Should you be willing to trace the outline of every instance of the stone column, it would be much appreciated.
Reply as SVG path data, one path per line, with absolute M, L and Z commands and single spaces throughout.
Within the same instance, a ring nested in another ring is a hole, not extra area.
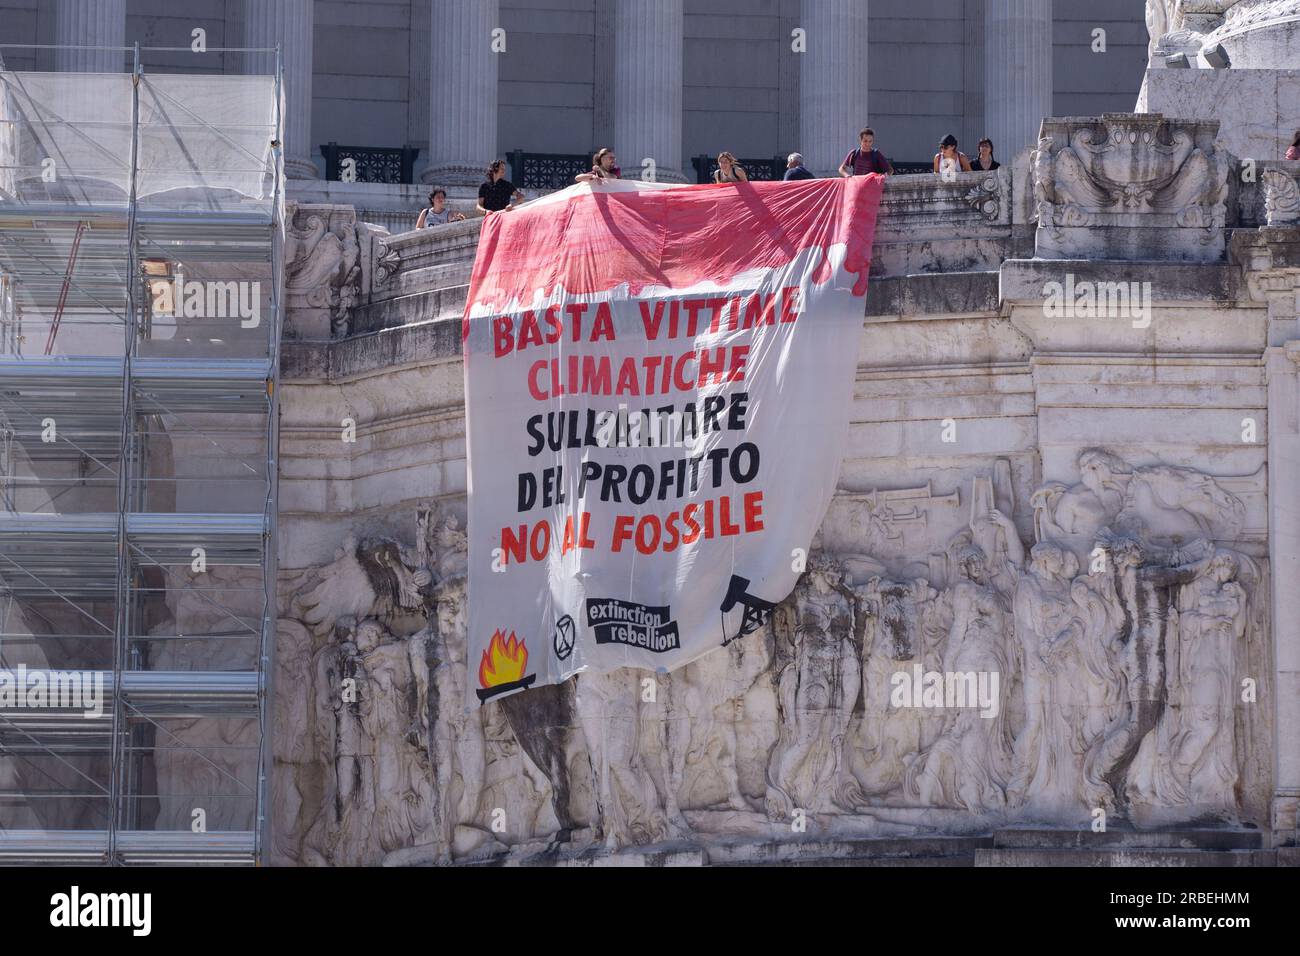
M 126 0 L 57 0 L 55 7 L 54 43 L 61 48 L 55 50 L 55 68 L 60 72 L 120 73 L 129 69 L 126 52 L 109 50 L 64 49 L 63 46 L 125 46 Z
M 271 48 L 280 44 L 284 91 L 284 163 L 286 177 L 293 179 L 316 179 L 321 175 L 311 158 L 314 148 L 311 137 L 314 0 L 245 0 L 244 46 L 248 48 Z M 260 55 L 249 54 L 246 58 L 251 74 L 274 71 L 274 54 Z
M 428 164 L 421 175 L 425 183 L 447 185 L 471 185 L 484 182 L 486 166 L 497 156 L 498 91 L 498 52 L 494 52 L 492 31 L 499 27 L 499 0 L 440 0 L 433 4 L 428 48 L 430 59 L 429 134 Z
M 804 31 L 805 51 L 797 54 L 800 65 L 800 140 L 798 147 L 811 171 L 819 175 L 833 175 L 847 153 L 858 144 L 858 130 L 869 124 L 867 71 L 868 55 L 868 0 L 802 0 L 800 26 Z M 877 145 L 888 157 L 891 153 L 886 130 L 877 131 Z M 793 38 L 785 37 L 781 42 L 794 42 Z
M 1053 66 L 1051 0 L 985 0 L 985 135 L 994 141 L 995 154 L 1004 163 L 1010 162 L 1021 149 L 1036 144 L 1041 121 L 1052 114 Z M 964 151 L 974 156 L 976 143 L 962 144 Z
M 614 143 L 606 144 L 615 150 L 625 179 L 642 178 L 646 159 L 653 160 L 655 182 L 687 182 L 682 172 L 683 46 L 684 0 L 619 0 L 614 7 Z

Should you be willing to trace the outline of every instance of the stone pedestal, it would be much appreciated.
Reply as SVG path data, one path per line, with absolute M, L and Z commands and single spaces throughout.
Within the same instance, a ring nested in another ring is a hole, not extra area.
M 280 44 L 284 91 L 284 164 L 286 177 L 293 179 L 316 179 L 321 174 L 312 160 L 311 123 L 314 6 L 312 0 L 245 0 L 244 46 L 250 48 L 272 48 Z M 248 71 L 255 73 L 269 73 L 274 71 L 275 57 L 271 54 L 247 54 Z
M 125 31 L 126 0 L 56 0 L 54 42 L 60 48 L 55 51 L 55 69 L 61 72 L 120 73 L 126 69 L 127 59 L 124 51 L 103 49 L 74 49 L 70 47 L 125 47 Z
M 985 135 L 994 141 L 996 155 L 1011 157 L 1036 141 L 1041 120 L 1053 114 L 1052 95 L 1053 88 L 1052 17 L 1050 0 L 985 0 Z M 975 155 L 974 144 L 969 144 L 968 153 Z
M 433 5 L 428 48 L 430 59 L 429 131 L 429 163 L 421 175 L 423 182 L 445 186 L 483 183 L 487 167 L 497 157 L 497 123 L 498 53 L 494 52 L 492 32 L 500 26 L 498 0 L 441 0 Z
M 1282 160 L 1296 130 L 1300 128 L 1300 69 L 1201 70 L 1158 68 L 1146 71 L 1138 112 L 1159 112 L 1165 115 L 1217 120 L 1220 124 L 1219 143 L 1234 156 L 1259 160 Z
M 624 178 L 640 178 L 661 182 L 687 182 L 679 167 L 682 161 L 682 98 L 683 0 L 621 0 L 614 9 L 614 64 L 615 142 L 611 145 L 618 157 Z
M 864 0 L 802 0 L 800 25 L 806 32 L 806 51 L 800 55 L 800 134 L 799 151 L 803 154 L 807 168 L 819 175 L 833 175 L 846 153 L 857 145 L 857 131 L 868 123 L 868 2 Z M 878 146 L 889 156 L 889 142 L 879 141 Z

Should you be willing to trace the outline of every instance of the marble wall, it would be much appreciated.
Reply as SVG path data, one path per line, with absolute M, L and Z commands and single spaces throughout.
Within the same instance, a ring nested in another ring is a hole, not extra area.
M 1271 163 L 1265 182 L 1239 186 L 1238 158 L 1188 159 L 1214 124 L 1142 118 L 1152 137 L 1107 172 L 1078 157 L 1098 210 L 1153 181 L 1207 212 L 1158 227 L 1217 232 L 1206 253 L 1187 262 L 1179 242 L 1114 245 L 1103 258 L 1086 233 L 1052 236 L 1063 200 L 1055 145 L 986 181 L 898 177 L 888 183 L 864 325 L 850 429 L 837 492 L 799 585 L 764 628 L 677 672 L 586 675 L 463 713 L 466 466 L 458 322 L 477 224 L 395 237 L 316 206 L 297 209 L 295 231 L 315 218 L 356 237 L 360 270 L 346 328 L 298 327 L 284 354 L 281 503 L 281 611 L 277 695 L 275 853 L 281 862 L 415 864 L 686 845 L 748 859 L 811 839 L 962 837 L 1030 824 L 1059 830 L 1213 828 L 1294 843 L 1300 779 L 1300 630 L 1285 577 L 1300 559 L 1300 537 L 1284 496 L 1300 491 L 1287 470 L 1300 413 L 1294 352 L 1300 245 L 1290 199 L 1300 167 Z M 1172 213 L 1160 202 L 1129 205 L 1130 229 Z M 1120 129 L 1124 119 L 1095 117 L 1076 129 Z M 348 260 L 331 252 L 322 274 L 338 278 Z M 1047 239 L 1056 258 L 1028 258 Z M 342 420 L 356 423 L 356 441 L 342 439 Z

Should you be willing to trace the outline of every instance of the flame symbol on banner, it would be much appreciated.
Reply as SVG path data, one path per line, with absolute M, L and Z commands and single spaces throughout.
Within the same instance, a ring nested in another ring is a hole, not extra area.
M 515 633 L 511 631 L 507 640 L 500 630 L 496 630 L 488 647 L 483 652 L 479 668 L 479 682 L 481 687 L 490 688 L 505 684 L 514 683 L 522 680 L 527 667 L 528 653 L 525 642 L 517 639 Z

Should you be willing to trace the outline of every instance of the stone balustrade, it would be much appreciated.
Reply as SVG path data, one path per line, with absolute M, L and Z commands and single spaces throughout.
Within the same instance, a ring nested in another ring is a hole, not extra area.
M 876 230 L 867 315 L 888 318 L 941 307 L 948 314 L 980 312 L 996 306 L 998 276 L 1007 261 L 1029 259 L 1239 263 L 1249 270 L 1257 257 L 1244 240 L 1228 241 L 1229 234 L 1289 227 L 1300 221 L 1300 162 L 1241 160 L 1214 144 L 1215 123 L 1166 119 L 1157 114 L 1110 114 L 1106 117 L 1046 120 L 1040 147 L 991 172 L 960 173 L 947 179 L 928 174 L 896 175 L 886 181 Z M 288 332 L 286 336 L 286 373 L 295 368 L 311 377 L 325 369 L 368 368 L 399 346 L 358 339 L 408 330 L 427 347 L 456 349 L 454 339 L 424 328 L 462 317 L 482 219 L 475 218 L 434 228 L 393 233 L 330 195 L 322 202 L 296 205 L 290 233 L 310 237 L 323 220 L 334 235 L 311 254 L 290 262 Z M 301 275 L 331 284 L 326 292 L 304 296 Z M 299 307 L 308 300 L 317 306 L 315 312 Z

